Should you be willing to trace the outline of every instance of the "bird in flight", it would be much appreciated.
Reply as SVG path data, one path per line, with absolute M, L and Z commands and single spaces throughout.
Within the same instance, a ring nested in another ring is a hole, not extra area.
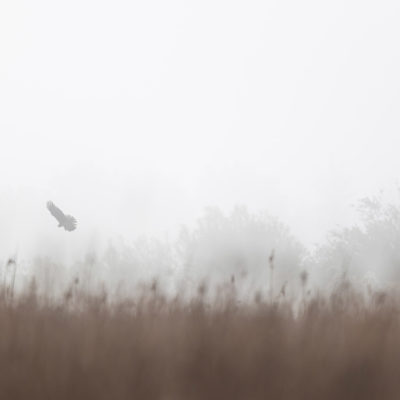
M 72 231 L 76 229 L 77 222 L 76 220 L 73 216 L 69 215 L 65 215 L 59 208 L 55 206 L 53 202 L 49 201 L 47 203 L 47 208 L 53 216 L 54 217 L 55 217 L 58 222 L 58 227 L 64 227 L 64 229 L 68 231 Z

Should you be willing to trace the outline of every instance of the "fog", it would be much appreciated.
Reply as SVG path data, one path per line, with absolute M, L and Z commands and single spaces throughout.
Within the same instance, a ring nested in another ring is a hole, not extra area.
M 396 201 L 400 160 L 398 156 L 400 61 L 398 46 L 400 8 L 396 1 L 335 1 L 193 1 L 99 2 L 84 0 L 67 2 L 4 0 L 0 6 L 0 133 L 2 149 L 0 159 L 0 257 L 17 253 L 29 258 L 39 254 L 70 261 L 106 247 L 110 240 L 129 244 L 142 237 L 154 237 L 168 241 L 178 237 L 182 225 L 194 228 L 208 206 L 215 206 L 228 216 L 237 205 L 245 205 L 251 214 L 266 212 L 280 220 L 307 249 L 314 249 L 316 243 L 323 243 L 331 230 L 354 225 L 359 221 L 354 205 L 362 198 L 381 193 L 386 201 Z M 72 233 L 61 230 L 44 206 L 49 199 L 78 220 L 78 229 Z

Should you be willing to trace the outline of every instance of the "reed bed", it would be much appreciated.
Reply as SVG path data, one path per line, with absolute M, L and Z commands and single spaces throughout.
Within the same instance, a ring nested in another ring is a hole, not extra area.
M 0 399 L 97 399 L 160 399 L 165 400 L 230 399 L 400 399 L 400 305 L 395 295 L 380 293 L 361 294 L 351 287 L 342 286 L 328 296 L 314 295 L 302 300 L 295 308 L 293 302 L 284 298 L 264 300 L 258 295 L 252 303 L 240 303 L 231 289 L 211 302 L 204 299 L 205 287 L 200 287 L 197 295 L 191 299 L 166 298 L 154 283 L 135 297 L 110 299 L 105 290 L 90 294 L 79 288 L 79 281 L 74 281 L 57 300 L 39 294 L 33 281 L 29 288 L 14 297 L 3 287 L 0 293 Z

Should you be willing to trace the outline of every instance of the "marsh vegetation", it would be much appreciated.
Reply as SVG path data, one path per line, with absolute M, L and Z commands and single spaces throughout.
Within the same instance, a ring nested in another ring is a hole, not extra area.
M 183 229 L 176 243 L 142 239 L 130 246 L 121 243 L 111 244 L 101 257 L 92 254 L 68 268 L 49 259 L 38 259 L 31 263 L 31 275 L 27 274 L 23 261 L 11 258 L 3 264 L 0 294 L 0 398 L 13 399 L 262 399 L 398 399 L 400 395 L 400 300 L 396 276 L 400 219 L 397 207 L 364 201 L 360 210 L 365 217 L 362 225 L 338 232 L 312 255 L 293 237 L 285 226 L 265 215 L 254 215 L 239 207 L 230 216 L 210 208 L 194 229 Z M 375 279 L 364 279 L 369 270 Z

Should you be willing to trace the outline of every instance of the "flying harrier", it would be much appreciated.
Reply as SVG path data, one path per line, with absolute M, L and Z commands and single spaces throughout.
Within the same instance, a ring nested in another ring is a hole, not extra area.
M 58 227 L 64 227 L 64 229 L 68 231 L 72 231 L 76 229 L 77 220 L 72 216 L 70 215 L 65 215 L 59 208 L 55 206 L 53 202 L 49 201 L 48 203 L 47 201 L 47 208 L 54 217 L 55 217 L 59 224 Z

